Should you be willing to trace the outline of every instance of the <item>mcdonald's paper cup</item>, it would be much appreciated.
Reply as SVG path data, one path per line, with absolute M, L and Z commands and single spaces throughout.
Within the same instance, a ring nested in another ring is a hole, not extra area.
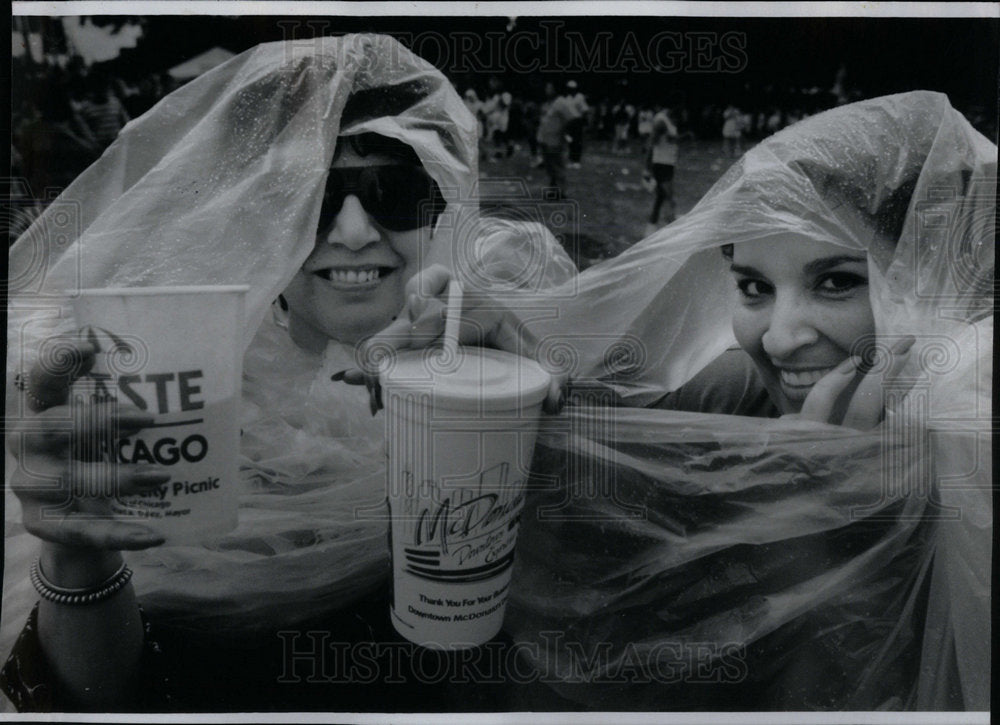
M 154 465 L 170 472 L 170 480 L 140 495 L 115 495 L 111 506 L 114 514 L 147 525 L 174 542 L 191 541 L 232 530 L 237 524 L 237 457 L 239 442 L 238 404 L 242 372 L 242 346 L 245 286 L 134 288 L 84 290 L 71 301 L 76 323 L 83 335 L 98 349 L 95 367 L 74 386 L 71 403 L 113 399 L 153 415 L 154 425 L 126 438 L 109 439 L 101 443 L 101 457 L 109 463 Z M 115 486 L 116 464 L 106 466 L 107 485 Z M 79 414 L 94 414 L 101 406 L 79 407 Z
M 438 351 L 408 352 L 387 359 L 380 375 L 386 401 L 391 552 L 393 565 L 392 621 L 396 630 L 408 640 L 433 649 L 457 649 L 479 645 L 496 636 L 502 625 L 520 516 L 542 402 L 549 388 L 550 376 L 534 361 L 496 350 L 459 348 L 456 358 L 446 362 Z

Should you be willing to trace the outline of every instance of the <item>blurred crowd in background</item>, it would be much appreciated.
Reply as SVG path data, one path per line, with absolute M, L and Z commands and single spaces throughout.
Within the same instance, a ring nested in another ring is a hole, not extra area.
M 695 104 L 673 101 L 668 98 L 637 98 L 627 95 L 590 97 L 584 92 L 586 81 L 567 81 L 564 92 L 575 97 L 583 96 L 582 125 L 586 139 L 609 142 L 615 151 L 624 155 L 647 147 L 652 132 L 654 115 L 667 108 L 683 133 L 699 140 L 733 138 L 757 141 L 813 114 L 861 98 L 859 93 L 838 95 L 816 88 L 775 90 L 771 88 L 759 93 L 747 90 L 744 100 L 721 98 L 714 102 Z M 470 87 L 465 90 L 466 105 L 478 116 L 484 145 L 494 147 L 494 156 L 500 152 L 511 153 L 515 144 L 533 148 L 540 119 L 543 115 L 546 98 L 515 95 L 504 90 L 502 82 L 492 77 L 486 90 Z M 742 146 L 733 145 L 736 155 Z
M 553 102 L 561 96 L 573 104 L 579 118 L 565 130 L 570 168 L 586 164 L 585 146 L 613 155 L 630 156 L 648 153 L 656 113 L 667 112 L 681 139 L 721 140 L 720 155 L 737 158 L 749 145 L 817 112 L 862 98 L 863 90 L 853 86 L 843 63 L 832 76 L 816 77 L 807 85 L 772 79 L 765 83 L 738 78 L 723 84 L 706 82 L 707 91 L 696 95 L 678 88 L 673 78 L 665 76 L 662 86 L 632 83 L 627 76 L 612 78 L 605 74 L 455 74 L 451 78 L 480 125 L 482 168 L 488 173 L 490 163 L 516 155 L 527 155 L 535 167 L 543 165 L 539 128 Z M 8 215 L 8 237 L 13 242 L 39 210 L 101 154 L 130 119 L 136 118 L 184 82 L 235 53 L 219 48 L 210 49 L 203 66 L 150 68 L 148 63 L 129 63 L 129 55 L 114 47 L 107 58 L 84 47 L 95 39 L 133 49 L 141 39 L 149 19 L 130 18 L 86 20 L 37 22 L 15 29 L 12 68 L 12 175 L 7 197 L 15 213 Z M 996 118 L 985 105 L 957 105 L 986 137 L 996 139 Z

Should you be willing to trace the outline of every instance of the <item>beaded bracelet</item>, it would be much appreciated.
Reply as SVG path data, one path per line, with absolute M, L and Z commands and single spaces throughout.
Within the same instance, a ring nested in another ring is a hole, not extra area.
M 14 380 L 14 384 L 17 389 L 22 391 L 29 400 L 39 410 L 43 410 L 49 406 L 34 394 L 31 389 L 30 380 L 30 373 L 23 371 L 17 373 Z
M 103 582 L 91 587 L 75 588 L 67 588 L 54 585 L 43 576 L 38 559 L 32 563 L 30 570 L 30 579 L 34 588 L 42 598 L 58 604 L 77 605 L 96 603 L 108 599 L 125 586 L 131 579 L 133 572 L 125 563 L 112 575 Z

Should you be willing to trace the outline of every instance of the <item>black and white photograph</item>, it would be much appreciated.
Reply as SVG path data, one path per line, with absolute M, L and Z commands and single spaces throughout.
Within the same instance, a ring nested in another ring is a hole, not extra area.
M 8 240 L 3 589 L 0 623 L 0 719 L 401 723 L 989 723 L 992 675 L 993 337 L 1000 3 L 408 2 L 19 2 L 11 6 L 10 165 L 2 201 Z

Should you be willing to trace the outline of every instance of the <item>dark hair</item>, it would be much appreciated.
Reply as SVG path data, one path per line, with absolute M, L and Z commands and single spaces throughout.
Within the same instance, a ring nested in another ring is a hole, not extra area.
M 359 156 L 378 155 L 385 156 L 403 163 L 422 166 L 422 163 L 414 150 L 407 144 L 396 139 L 369 132 L 351 136 L 341 137 L 344 142 Z M 343 147 L 339 143 L 333 158 L 337 158 Z
M 855 179 L 844 176 L 840 169 L 831 169 L 812 160 L 804 160 L 795 164 L 809 179 L 827 206 L 836 214 L 845 216 L 850 222 L 869 230 L 872 235 L 895 246 L 901 236 L 917 181 L 916 175 L 905 179 L 895 188 L 873 200 L 866 190 L 858 186 Z M 874 168 L 865 177 L 875 175 Z
M 425 81 L 417 80 L 404 82 L 395 85 L 357 90 L 348 98 L 341 114 L 341 127 L 346 127 L 369 119 L 398 116 L 404 113 L 429 95 L 431 89 Z

